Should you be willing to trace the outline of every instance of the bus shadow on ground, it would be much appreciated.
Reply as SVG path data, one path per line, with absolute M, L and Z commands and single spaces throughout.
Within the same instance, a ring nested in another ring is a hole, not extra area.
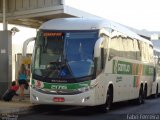
M 98 112 L 96 107 L 85 107 L 75 106 L 77 107 L 73 106 L 67 106 L 51 105 L 37 105 L 32 108 L 32 111 L 33 115 L 35 113 L 39 114 L 52 115 L 64 115 L 79 116 L 84 116 L 88 115 L 92 116 L 100 114 L 106 114 L 104 113 L 100 113 L 99 110 Z M 129 107 L 136 106 L 128 101 L 124 101 L 126 102 L 121 102 L 115 103 L 112 105 L 112 109 L 107 113 L 112 113 L 112 111 L 114 111 L 124 109 Z

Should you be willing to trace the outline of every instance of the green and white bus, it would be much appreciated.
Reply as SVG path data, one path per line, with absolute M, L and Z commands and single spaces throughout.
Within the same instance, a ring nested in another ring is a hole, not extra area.
M 68 105 L 85 106 L 97 106 L 101 111 L 105 112 L 110 109 L 112 103 L 129 100 L 134 100 L 139 104 L 144 103 L 144 96 L 150 96 L 152 93 L 152 85 L 154 77 L 154 67 L 153 46 L 151 42 L 141 37 L 119 24 L 108 20 L 100 19 L 74 18 L 65 18 L 61 19 L 56 19 L 43 23 L 40 27 L 36 37 L 32 63 L 31 78 L 30 99 L 32 103 L 43 104 Z
M 154 55 L 155 65 L 154 76 L 155 74 L 153 81 L 154 79 L 152 89 L 152 94 L 154 98 L 157 98 L 160 92 L 160 48 L 154 46 Z

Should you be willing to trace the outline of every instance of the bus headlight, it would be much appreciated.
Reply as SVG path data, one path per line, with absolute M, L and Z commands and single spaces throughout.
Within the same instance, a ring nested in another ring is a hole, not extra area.
M 98 82 L 94 83 L 94 84 L 89 86 L 90 90 L 91 89 L 95 88 L 98 84 Z
M 86 87 L 80 88 L 79 87 L 78 91 L 83 92 L 85 92 L 89 90 L 89 86 Z
M 33 95 L 32 95 L 35 100 L 38 101 L 39 101 L 39 98 L 37 96 Z

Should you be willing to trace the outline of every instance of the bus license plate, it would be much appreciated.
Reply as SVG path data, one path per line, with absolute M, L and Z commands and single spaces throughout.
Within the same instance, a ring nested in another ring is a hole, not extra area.
M 54 97 L 53 100 L 55 102 L 64 102 L 66 100 L 62 97 Z

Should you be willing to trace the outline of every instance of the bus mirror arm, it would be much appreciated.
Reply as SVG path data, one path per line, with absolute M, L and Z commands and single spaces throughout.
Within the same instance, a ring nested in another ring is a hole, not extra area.
M 30 42 L 35 40 L 35 37 L 32 37 L 26 40 L 25 41 L 23 44 L 22 55 L 24 57 L 26 57 L 27 47 Z

